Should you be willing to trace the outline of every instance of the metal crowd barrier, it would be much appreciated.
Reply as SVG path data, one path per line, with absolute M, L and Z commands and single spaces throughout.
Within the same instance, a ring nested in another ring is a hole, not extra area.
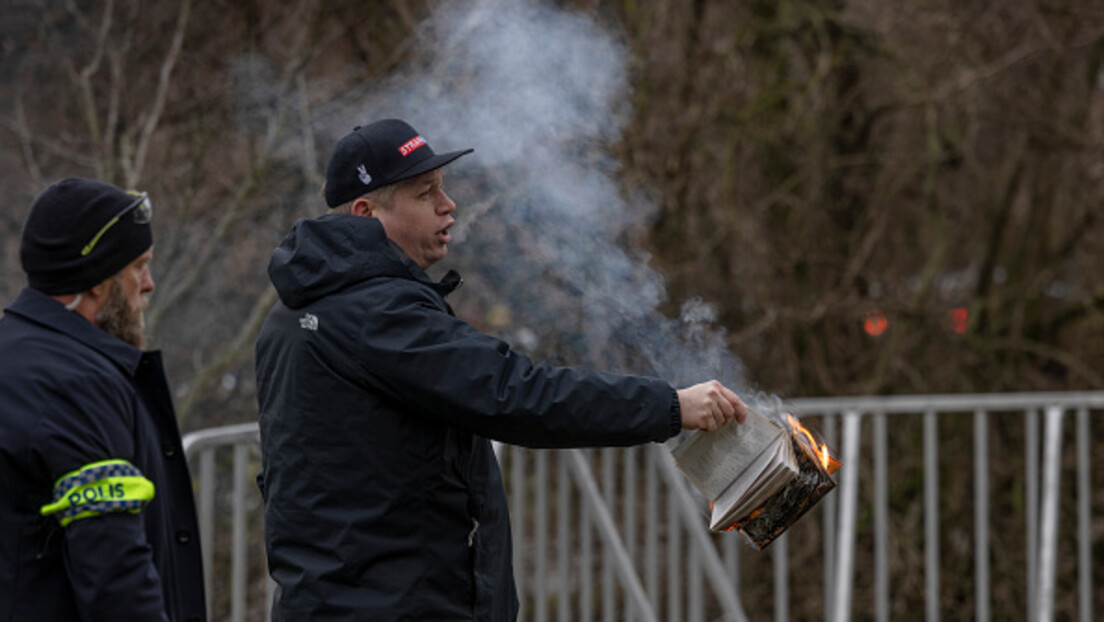
M 912 595 L 928 621 L 964 616 L 984 622 L 992 617 L 992 542 L 1022 542 L 1019 613 L 1029 620 L 1093 619 L 1093 547 L 1102 537 L 1092 533 L 1093 504 L 1101 505 L 1101 491 L 1092 489 L 1092 422 L 1104 415 L 1104 392 L 798 399 L 786 406 L 820 432 L 844 465 L 837 473 L 838 488 L 764 551 L 753 551 L 736 533 L 712 534 L 707 531 L 706 504 L 676 469 L 665 444 L 616 449 L 534 450 L 496 444 L 509 499 L 514 540 L 514 563 L 523 621 L 617 620 L 678 622 L 813 619 L 836 620 L 902 618 L 899 608 L 915 587 L 894 582 L 905 562 L 890 547 L 904 537 L 892 528 L 900 506 L 922 505 L 922 545 L 903 554 L 921 566 L 923 596 Z M 254 479 L 259 466 L 257 425 L 250 423 L 189 433 L 183 442 L 197 483 L 197 499 L 211 620 L 267 619 L 273 589 L 264 565 L 260 499 Z M 1021 422 L 1023 456 L 996 456 L 996 460 L 1022 460 L 1022 532 L 993 534 L 992 499 L 1006 499 L 1006 492 L 992 490 L 990 444 L 996 418 L 1006 422 L 1011 417 Z M 891 430 L 905 430 L 909 420 L 919 420 L 919 468 L 902 477 L 922 479 L 920 494 L 891 501 L 901 483 L 890 481 L 894 463 L 908 456 L 889 456 Z M 942 474 L 940 446 L 959 439 L 939 433 L 940 424 L 961 426 L 964 418 L 971 432 L 972 472 Z M 941 489 L 973 489 L 972 538 L 962 538 L 963 525 L 948 533 L 940 527 L 949 510 L 940 502 Z M 946 586 L 972 582 L 972 598 L 952 617 L 943 601 Z M 949 566 L 945 551 L 973 557 L 972 572 Z M 810 584 L 808 568 L 818 568 L 821 579 Z M 921 614 L 909 604 L 905 614 L 913 620 Z M 1072 484 L 1062 479 L 1073 470 Z

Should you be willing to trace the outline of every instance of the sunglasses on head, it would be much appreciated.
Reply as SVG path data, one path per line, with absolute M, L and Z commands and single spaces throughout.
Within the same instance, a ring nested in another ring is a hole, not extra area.
M 86 256 L 91 252 L 104 234 L 123 217 L 133 211 L 134 222 L 138 224 L 145 224 L 150 222 L 152 217 L 152 204 L 148 197 L 148 193 L 127 190 L 127 194 L 136 197 L 134 201 L 127 205 L 103 226 L 82 250 L 81 255 Z

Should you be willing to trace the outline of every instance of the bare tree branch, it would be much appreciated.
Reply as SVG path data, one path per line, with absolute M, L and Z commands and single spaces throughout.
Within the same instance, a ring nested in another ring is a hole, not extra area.
M 170 47 L 161 63 L 157 88 L 152 105 L 143 125 L 135 151 L 132 170 L 128 171 L 126 182 L 128 186 L 135 186 L 141 178 L 149 146 L 163 111 L 171 83 L 171 77 L 180 55 L 192 7 L 192 0 L 184 0 L 180 6 Z
M 215 359 L 198 371 L 185 397 L 180 403 L 177 413 L 181 426 L 189 418 L 199 400 L 207 395 L 215 381 L 223 375 L 230 368 L 252 355 L 253 347 L 263 322 L 276 299 L 276 291 L 270 287 L 255 302 L 249 317 L 242 325 L 234 342 L 227 348 L 221 351 Z
M 8 123 L 18 137 L 23 160 L 31 178 L 30 182 L 33 187 L 38 188 L 43 186 L 43 176 L 34 150 L 32 134 L 27 121 L 24 104 L 24 92 L 23 88 L 18 88 L 14 99 L 15 117 L 14 121 Z
M 100 126 L 98 108 L 96 102 L 93 81 L 99 70 L 105 51 L 107 38 L 113 22 L 114 0 L 108 0 L 105 6 L 91 56 L 86 64 L 78 70 L 70 58 L 67 65 L 73 84 L 79 95 L 78 102 L 93 144 L 102 145 L 104 138 L 103 130 Z M 82 15 L 72 2 L 68 2 L 67 7 L 71 15 L 80 23 L 86 23 Z M 104 177 L 103 160 L 96 159 L 97 176 Z
M 149 312 L 148 321 L 152 332 L 163 313 L 172 308 L 198 284 L 236 225 L 248 211 L 250 199 L 263 182 L 276 150 L 281 145 L 285 123 L 289 110 L 288 106 L 278 105 L 275 114 L 268 118 L 263 144 L 251 162 L 247 178 L 235 188 L 234 195 L 227 205 L 213 235 L 207 236 L 205 246 L 186 276 Z M 291 61 L 286 65 L 279 102 L 298 89 L 303 92 L 308 84 L 300 78 L 306 67 L 305 60 L 309 53 L 309 37 L 304 33 L 299 37 Z M 307 149 L 313 148 L 313 140 L 303 143 Z M 308 4 L 318 10 L 314 2 Z M 319 173 L 315 172 L 311 177 L 318 177 Z M 300 101 L 295 96 L 291 101 Z

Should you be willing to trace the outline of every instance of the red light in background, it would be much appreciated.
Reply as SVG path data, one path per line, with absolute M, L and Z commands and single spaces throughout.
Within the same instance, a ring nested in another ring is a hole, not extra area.
M 888 321 L 883 312 L 875 310 L 867 313 L 864 322 L 864 329 L 867 334 L 877 337 L 884 333 L 888 327 Z
M 957 307 L 948 310 L 946 317 L 947 326 L 954 332 L 958 334 L 964 334 L 967 328 L 969 317 L 969 312 L 967 308 Z

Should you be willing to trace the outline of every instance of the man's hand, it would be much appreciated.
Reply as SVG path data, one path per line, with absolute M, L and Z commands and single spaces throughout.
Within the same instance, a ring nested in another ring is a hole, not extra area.
M 736 394 L 716 380 L 712 380 L 677 391 L 681 412 L 682 428 L 692 430 L 697 429 L 713 431 L 735 418 L 738 423 L 743 423 L 747 415 L 747 407 Z

